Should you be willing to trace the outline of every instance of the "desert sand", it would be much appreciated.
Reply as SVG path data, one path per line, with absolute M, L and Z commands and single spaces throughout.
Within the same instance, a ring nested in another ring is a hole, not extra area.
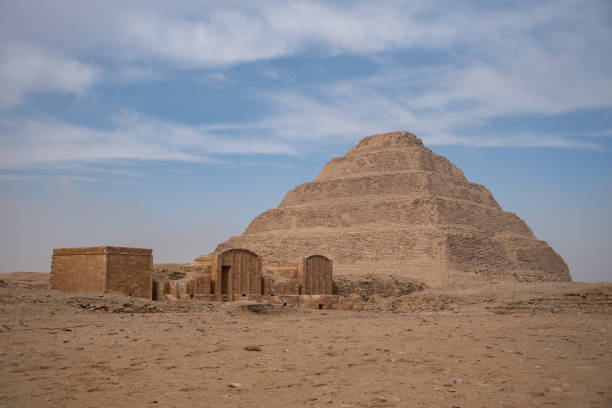
M 113 295 L 86 293 L 69 294 L 47 289 L 49 274 L 17 273 L 0 275 L 0 407 L 138 407 L 142 406 L 197 407 L 305 406 L 310 407 L 524 407 L 529 406 L 612 407 L 612 284 L 591 284 L 566 282 L 512 283 L 428 289 L 405 295 L 375 296 L 367 300 L 373 311 L 318 310 L 290 307 L 208 302 L 154 302 Z

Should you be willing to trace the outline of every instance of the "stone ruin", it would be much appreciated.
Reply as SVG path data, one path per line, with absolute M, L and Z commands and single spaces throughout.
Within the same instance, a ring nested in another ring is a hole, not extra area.
M 459 282 L 505 280 L 571 281 L 567 264 L 545 241 L 538 240 L 525 222 L 513 213 L 504 211 L 484 186 L 468 181 L 462 171 L 445 158 L 432 152 L 413 134 L 401 131 L 365 137 L 343 156 L 334 158 L 325 165 L 314 181 L 302 184 L 288 192 L 278 207 L 266 211 L 254 219 L 242 235 L 231 238 L 217 247 L 217 251 L 243 247 L 251 249 L 270 261 L 295 258 L 304 253 L 320 253 L 334 260 L 334 273 L 339 276 L 358 277 L 371 274 L 400 276 L 413 279 L 434 287 Z
M 259 302 L 317 306 L 328 308 L 338 302 L 338 297 L 333 295 L 332 260 L 320 255 L 312 255 L 293 260 L 286 260 L 282 262 L 265 262 L 255 253 L 246 249 L 236 248 L 197 257 L 192 264 L 180 265 L 164 264 L 156 265 L 153 277 L 153 300 L 203 300 L 236 301 L 246 300 Z
M 103 246 L 104 247 L 64 248 L 54 249 L 51 267 L 50 288 L 70 292 L 90 292 L 113 293 L 159 301 L 174 300 L 240 301 L 246 300 L 273 304 L 277 303 L 324 308 L 329 308 L 340 303 L 339 297 L 333 295 L 332 260 L 320 255 L 313 255 L 283 262 L 265 262 L 255 253 L 246 249 L 232 249 L 200 256 L 191 264 L 152 264 L 152 249 L 145 249 Z
M 105 246 L 99 247 L 69 248 L 54 249 L 51 263 L 50 288 L 70 292 L 90 291 L 91 292 L 114 293 L 148 299 L 152 298 L 152 269 L 153 265 L 152 250 L 147 249 Z

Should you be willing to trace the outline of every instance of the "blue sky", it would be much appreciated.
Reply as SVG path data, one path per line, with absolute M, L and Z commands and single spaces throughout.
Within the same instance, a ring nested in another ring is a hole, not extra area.
M 233 235 L 240 234 L 254 216 L 278 204 L 286 192 L 300 183 L 311 180 L 331 157 L 341 155 L 364 135 L 404 129 L 415 133 L 424 143 L 462 168 L 470 180 L 489 187 L 504 209 L 518 213 L 542 240 L 546 240 L 564 257 L 575 280 L 612 281 L 612 216 L 612 3 L 605 1 L 484 2 L 480 1 L 285 2 L 265 1 L 185 1 L 165 2 L 0 1 L 0 255 L 0 273 L 17 270 L 48 271 L 52 248 L 109 244 L 154 248 L 155 262 L 188 262 Z

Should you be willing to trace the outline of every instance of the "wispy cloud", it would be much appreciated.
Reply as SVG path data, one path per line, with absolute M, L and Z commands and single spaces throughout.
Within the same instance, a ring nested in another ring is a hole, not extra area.
M 0 109 L 5 109 L 22 103 L 29 94 L 37 92 L 45 92 L 54 91 L 82 95 L 94 84 L 99 75 L 99 70 L 94 66 L 82 63 L 73 58 L 64 56 L 38 47 L 19 45 L 0 46 L 0 88 Z
M 277 153 L 290 154 L 295 153 L 289 144 L 263 138 L 251 139 L 213 134 L 203 127 L 193 127 L 162 121 L 149 117 L 129 112 L 125 112 L 114 118 L 113 128 L 109 130 L 96 129 L 75 125 L 52 119 L 40 119 L 22 118 L 13 120 L 5 119 L 0 122 L 0 168 L 22 168 L 67 162 L 80 163 L 97 163 L 112 160 L 167 160 L 200 162 L 217 160 L 210 155 L 231 153 L 240 154 L 245 153 L 264 154 Z

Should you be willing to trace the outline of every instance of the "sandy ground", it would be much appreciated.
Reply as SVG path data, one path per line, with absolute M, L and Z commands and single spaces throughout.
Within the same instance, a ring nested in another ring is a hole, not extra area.
M 471 288 L 446 288 L 377 300 L 379 310 L 362 312 L 316 310 L 275 307 L 258 314 L 248 310 L 241 303 L 173 302 L 162 304 L 121 297 L 90 294 L 66 294 L 46 289 L 47 275 L 20 273 L 0 275 L 0 407 L 186 407 L 251 406 L 274 407 L 524 407 L 529 406 L 612 407 L 612 284 L 503 284 Z

